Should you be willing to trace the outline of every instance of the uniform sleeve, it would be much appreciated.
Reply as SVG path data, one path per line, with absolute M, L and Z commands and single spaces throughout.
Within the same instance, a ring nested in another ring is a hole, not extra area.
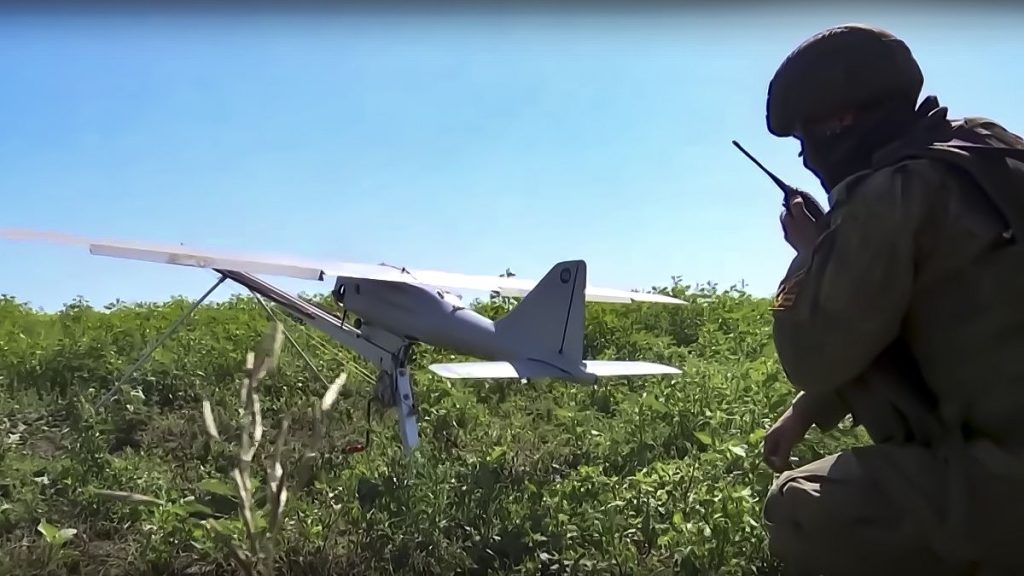
M 922 218 L 924 192 L 933 190 L 939 181 L 928 172 L 932 167 L 925 161 L 911 161 L 874 173 L 848 185 L 833 207 L 830 226 L 812 252 L 796 257 L 781 285 L 773 306 L 775 346 L 782 366 L 796 389 L 818 394 L 838 391 L 839 387 L 854 381 L 897 336 L 910 298 L 914 274 L 916 231 Z
M 803 420 L 811 423 L 823 432 L 828 432 L 834 429 L 851 411 L 845 400 L 841 398 L 840 394 L 830 391 L 821 392 L 817 391 L 809 393 L 802 391 L 797 394 L 792 404 L 792 412 Z

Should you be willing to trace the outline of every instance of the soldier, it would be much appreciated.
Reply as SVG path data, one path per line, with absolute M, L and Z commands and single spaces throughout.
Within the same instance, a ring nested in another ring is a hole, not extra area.
M 767 125 L 772 135 L 798 139 L 805 167 L 817 176 L 828 196 L 828 214 L 807 195 L 790 203 L 780 220 L 787 240 L 797 252 L 773 302 L 774 338 L 781 365 L 800 394 L 765 437 L 765 461 L 780 474 L 767 499 L 764 511 L 771 553 L 797 574 L 1024 574 L 1024 554 L 1018 551 L 1024 532 L 1024 278 L 1024 249 L 1016 238 L 1024 229 L 1024 141 L 994 122 L 976 117 L 950 121 L 934 96 L 919 102 L 924 77 L 908 46 L 888 32 L 867 26 L 846 24 L 814 35 L 786 58 L 768 86 Z M 827 432 L 848 415 L 865 427 L 873 442 L 790 471 L 789 454 L 814 424 Z

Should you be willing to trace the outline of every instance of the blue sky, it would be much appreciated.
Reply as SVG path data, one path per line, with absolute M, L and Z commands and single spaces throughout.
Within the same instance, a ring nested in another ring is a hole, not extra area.
M 4 199 L 0 227 L 29 227 L 79 234 L 372 263 L 381 262 L 471 273 L 499 273 L 509 267 L 520 276 L 538 277 L 559 259 L 585 258 L 593 284 L 629 288 L 668 284 L 674 274 L 689 282 L 740 283 L 757 294 L 770 294 L 792 255 L 778 228 L 779 192 L 729 144 L 736 138 L 786 180 L 822 195 L 799 162 L 796 143 L 771 137 L 764 128 L 766 85 L 781 59 L 804 38 L 826 26 L 856 19 L 888 27 L 908 41 L 926 70 L 926 93 L 936 93 L 955 115 L 985 115 L 1023 132 L 1024 113 L 1017 112 L 1024 84 L 1015 69 L 1024 59 L 1024 11 L 994 8 L 916 14 L 900 10 L 823 8 L 793 13 L 689 10 L 611 18 L 588 13 L 502 17 L 481 12 L 461 17 L 326 14 L 249 17 L 145 14 L 74 17 L 51 13 L 0 19 L 0 188 Z M 79 294 L 98 305 L 114 300 L 162 299 L 175 294 L 198 296 L 213 279 L 213 272 L 89 256 L 82 248 L 0 240 L 0 291 L 52 310 Z M 287 289 L 315 291 L 320 285 L 285 280 Z

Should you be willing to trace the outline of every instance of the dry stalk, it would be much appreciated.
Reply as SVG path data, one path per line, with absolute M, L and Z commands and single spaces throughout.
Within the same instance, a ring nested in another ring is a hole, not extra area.
M 292 482 L 288 481 L 287 449 L 290 420 L 287 415 L 283 418 L 271 452 L 266 459 L 266 506 L 261 510 L 255 510 L 252 470 L 265 431 L 260 403 L 260 381 L 277 367 L 284 338 L 283 324 L 274 320 L 269 326 L 255 351 L 247 354 L 244 375 L 240 388 L 240 437 L 237 463 L 231 473 L 238 495 L 238 513 L 245 535 L 245 543 L 236 542 L 227 526 L 215 520 L 202 521 L 226 547 L 226 552 L 244 576 L 274 576 L 275 545 L 284 521 L 290 485 L 301 487 L 307 484 L 324 441 L 324 416 L 332 407 L 348 377 L 344 372 L 331 384 L 316 404 L 312 407 L 314 431 L 311 443 L 304 447 Z M 203 426 L 211 442 L 222 442 L 211 403 L 204 399 L 202 406 Z M 140 505 L 164 505 L 161 501 L 145 496 L 122 492 L 98 491 L 101 496 Z M 257 521 L 266 517 L 266 528 Z

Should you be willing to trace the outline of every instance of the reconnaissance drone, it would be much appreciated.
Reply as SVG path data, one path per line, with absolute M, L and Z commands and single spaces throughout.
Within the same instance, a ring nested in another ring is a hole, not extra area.
M 1 230 L 0 234 L 8 238 L 61 240 L 87 244 L 92 255 L 211 269 L 221 277 L 190 309 L 190 313 L 222 283 L 228 279 L 281 306 L 300 322 L 319 330 L 374 365 L 378 371 L 376 396 L 386 407 L 397 409 L 399 434 L 404 448 L 411 451 L 420 443 L 408 359 L 412 346 L 422 343 L 482 361 L 432 364 L 428 368 L 437 375 L 451 379 L 524 379 L 545 378 L 593 385 L 599 378 L 680 373 L 675 367 L 644 361 L 600 361 L 583 359 L 584 317 L 585 301 L 620 303 L 642 302 L 684 304 L 682 300 L 659 294 L 587 286 L 587 265 L 582 259 L 557 262 L 539 282 L 510 276 L 474 275 L 353 263 L 312 263 L 293 258 L 261 258 L 224 252 L 126 242 L 92 241 L 43 232 Z M 258 278 L 256 273 L 322 282 L 328 277 L 335 277 L 331 296 L 345 311 L 357 317 L 351 324 Z M 450 289 L 478 290 L 522 300 L 505 315 L 493 321 L 468 308 Z

